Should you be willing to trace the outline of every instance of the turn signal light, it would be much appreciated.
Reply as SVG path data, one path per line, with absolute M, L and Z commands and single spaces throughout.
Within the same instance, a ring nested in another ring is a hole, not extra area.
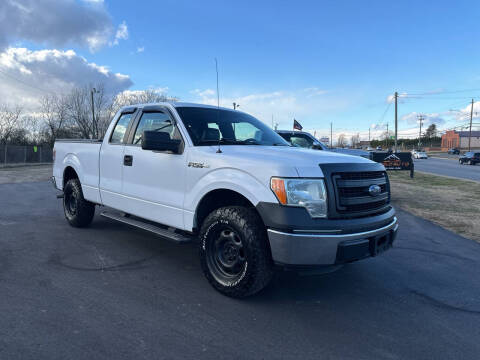
M 276 178 L 272 178 L 271 181 L 271 188 L 274 193 L 279 201 L 283 205 L 287 204 L 287 196 L 285 188 L 285 184 L 283 179 Z

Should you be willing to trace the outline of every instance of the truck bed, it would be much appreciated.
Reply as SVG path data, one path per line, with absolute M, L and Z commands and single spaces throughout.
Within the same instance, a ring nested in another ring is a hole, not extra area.
M 100 203 L 99 188 L 99 158 L 101 145 L 101 141 L 84 139 L 79 140 L 75 139 L 64 139 L 56 141 L 55 146 L 55 153 L 56 151 L 53 173 L 56 180 L 56 187 L 63 190 L 63 184 L 62 182 L 64 169 L 69 166 L 73 168 L 78 175 L 81 183 L 85 199 L 96 203 Z

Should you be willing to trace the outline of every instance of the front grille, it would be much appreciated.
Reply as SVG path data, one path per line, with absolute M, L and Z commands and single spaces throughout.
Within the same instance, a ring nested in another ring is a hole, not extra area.
M 367 172 L 340 172 L 332 174 L 332 180 L 334 187 L 336 198 L 336 211 L 340 214 L 347 214 L 357 216 L 363 216 L 383 210 L 390 200 L 390 192 L 386 173 L 383 171 L 371 171 Z M 378 185 L 381 190 L 376 196 L 372 196 L 369 192 L 370 185 Z

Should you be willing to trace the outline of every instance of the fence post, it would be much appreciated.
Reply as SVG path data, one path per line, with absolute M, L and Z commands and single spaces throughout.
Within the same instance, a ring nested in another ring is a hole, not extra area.
M 40 164 L 41 162 L 42 164 L 42 147 L 44 146 L 40 146 L 39 149 Z
M 24 164 L 26 164 L 27 154 L 27 148 L 25 144 L 24 146 Z
M 4 156 L 4 164 L 6 167 L 7 159 L 7 144 L 5 144 L 4 151 L 5 151 Z

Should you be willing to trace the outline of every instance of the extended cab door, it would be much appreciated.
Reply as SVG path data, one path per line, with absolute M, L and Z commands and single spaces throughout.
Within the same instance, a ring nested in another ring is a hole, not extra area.
M 124 157 L 129 159 L 130 163 L 123 165 L 123 195 L 127 200 L 124 206 L 124 211 L 143 218 L 166 225 L 182 229 L 184 228 L 183 217 L 183 205 L 185 189 L 186 158 L 184 150 L 184 141 L 172 115 L 168 109 L 162 106 L 147 106 L 142 109 L 133 126 L 124 151 Z M 170 138 L 182 140 L 179 153 L 163 152 L 141 149 L 141 143 L 143 131 L 155 131 L 167 133 Z
M 122 183 L 124 156 L 124 147 L 127 140 L 130 128 L 133 124 L 136 113 L 136 108 L 129 108 L 123 110 L 116 120 L 113 121 L 112 128 L 107 134 L 103 142 L 100 152 L 100 178 L 99 183 L 101 199 L 103 204 L 120 210 L 123 203 L 122 198 Z

